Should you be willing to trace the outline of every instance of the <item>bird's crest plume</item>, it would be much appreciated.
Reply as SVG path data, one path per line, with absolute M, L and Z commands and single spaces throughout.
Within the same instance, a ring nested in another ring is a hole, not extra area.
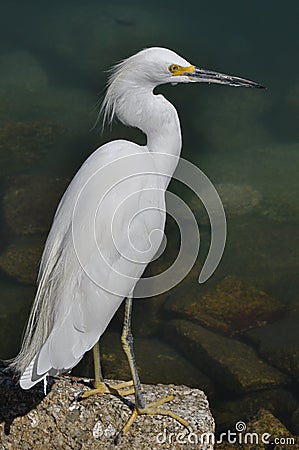
M 113 66 L 107 71 L 109 75 L 107 85 L 106 92 L 101 106 L 99 115 L 102 116 L 102 128 L 104 128 L 106 124 L 111 125 L 116 115 L 116 104 L 121 94 L 117 88 L 118 81 L 122 75 L 124 70 L 129 66 L 129 62 L 130 58 L 126 58 Z

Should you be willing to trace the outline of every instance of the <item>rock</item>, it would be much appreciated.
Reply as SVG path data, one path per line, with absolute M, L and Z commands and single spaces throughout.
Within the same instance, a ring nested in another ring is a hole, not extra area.
M 50 121 L 61 124 L 63 129 L 67 128 L 72 134 L 77 136 L 83 130 L 87 135 L 96 121 L 97 113 L 91 114 L 97 100 L 92 92 L 78 88 L 66 87 L 57 87 L 52 84 L 48 84 L 48 76 L 44 69 L 32 54 L 26 51 L 17 51 L 0 56 L 0 94 L 1 98 L 0 111 L 0 126 L 9 121 Z M 82 59 L 83 51 L 78 61 L 78 67 L 82 66 Z M 62 61 L 56 53 L 57 66 Z M 97 79 L 99 75 L 98 66 L 94 72 Z M 86 86 L 90 86 L 90 80 L 86 80 Z M 94 68 L 94 61 L 98 59 L 98 54 L 92 63 Z M 63 59 L 63 64 L 67 64 L 67 59 Z M 75 54 L 79 55 L 77 47 Z M 46 47 L 42 46 L 43 53 Z M 63 18 L 62 23 L 66 24 Z M 72 31 L 71 35 L 75 37 Z
M 223 204 L 225 212 L 227 218 L 232 218 L 242 216 L 252 212 L 262 200 L 262 194 L 248 184 L 241 184 L 223 183 L 221 184 L 215 184 L 215 187 Z M 198 214 L 200 224 L 210 223 L 205 209 L 197 196 L 191 198 L 189 206 Z
M 299 245 L 298 226 L 296 221 L 289 222 L 282 224 L 261 217 L 253 216 L 242 216 L 231 221 L 229 225 L 229 237 L 225 251 L 224 256 L 217 273 L 231 273 L 243 277 L 251 283 L 271 293 L 283 303 L 287 302 L 286 293 L 287 289 L 289 299 L 293 298 L 295 293 L 293 286 L 299 267 Z
M 298 406 L 298 401 L 292 393 L 286 389 L 277 387 L 279 388 L 267 389 L 240 396 L 234 399 L 222 400 L 216 400 L 212 406 L 215 420 L 218 432 L 224 431 L 228 429 L 234 429 L 237 422 L 241 419 L 247 422 L 263 407 L 277 417 L 291 417 Z
M 253 210 L 260 202 L 262 197 L 260 193 L 256 190 L 250 186 L 246 184 L 238 184 L 225 183 L 221 184 L 216 184 L 215 186 L 219 195 L 221 199 L 226 213 L 229 218 L 247 214 Z
M 254 327 L 262 326 L 269 321 L 278 317 L 282 312 L 284 308 L 282 304 L 268 296 L 266 293 L 255 288 L 245 281 L 235 276 L 227 276 L 213 288 L 203 294 L 196 283 L 184 286 L 176 290 L 175 294 L 169 296 L 163 307 L 167 313 L 178 317 L 185 318 L 196 321 L 206 327 L 231 335 L 238 332 L 239 333 Z
M 255 391 L 282 385 L 286 383 L 287 377 L 276 369 L 263 362 L 256 354 L 252 348 L 241 342 L 236 340 L 218 335 L 194 323 L 184 320 L 171 320 L 168 325 L 165 334 L 170 342 L 175 342 L 178 348 L 195 364 L 210 377 L 230 391 L 241 393 Z
M 281 370 L 288 373 L 299 383 L 299 349 L 298 332 L 299 314 L 297 314 L 261 328 L 249 331 L 246 335 L 256 347 L 260 355 L 267 360 L 271 364 L 277 367 Z
M 240 450 L 266 450 L 273 447 L 276 450 L 282 449 L 287 450 L 298 450 L 299 446 L 298 436 L 293 436 L 288 429 L 281 423 L 279 419 L 270 412 L 264 408 L 261 408 L 254 417 L 247 422 L 240 420 L 236 421 L 233 427 L 227 429 L 220 436 L 215 447 L 218 450 L 232 450 L 236 448 Z
M 263 194 L 263 198 L 257 207 L 256 212 L 260 215 L 280 223 L 297 222 L 299 218 L 299 208 L 296 190 L 298 179 L 297 167 L 298 165 L 298 153 L 299 147 L 298 143 L 293 144 L 292 143 L 282 145 L 276 144 L 256 150 L 257 158 L 260 168 L 256 167 L 256 171 L 261 172 L 257 175 L 260 179 L 255 182 Z M 274 172 L 275 178 L 272 177 Z
M 87 90 L 78 88 L 50 86 L 44 93 L 42 98 L 38 99 L 38 107 L 42 116 L 50 120 L 59 122 L 68 132 L 72 138 L 72 142 L 68 145 L 71 149 L 72 153 L 84 144 L 84 159 L 87 155 L 86 151 L 91 151 L 93 147 L 89 147 L 89 141 L 92 137 L 91 130 L 95 125 L 98 115 L 98 110 L 96 106 L 97 99 L 95 95 Z M 78 136 L 84 135 L 84 139 L 78 143 Z M 98 131 L 96 137 L 96 145 L 98 145 Z M 101 128 L 99 124 L 98 129 Z
M 242 446 L 236 443 L 231 443 L 224 441 L 220 443 L 216 443 L 216 444 L 214 448 L 217 450 L 241 450 L 242 448 Z
M 134 332 L 134 348 L 138 370 L 142 382 L 147 383 L 180 384 L 184 383 L 192 387 L 198 387 L 206 392 L 209 398 L 214 394 L 215 388 L 209 378 L 173 348 L 158 339 L 136 338 Z M 100 342 L 102 367 L 105 377 L 113 379 L 130 379 L 131 374 L 126 357 L 121 346 L 120 337 L 118 333 L 109 332 L 104 334 L 101 338 Z M 74 370 L 74 374 L 92 376 L 94 375 L 93 360 L 91 353 Z
M 29 237 L 21 237 L 10 243 L 0 255 L 0 267 L 5 273 L 14 278 L 21 283 L 28 284 L 35 284 L 37 276 L 39 263 L 44 245 L 44 239 L 36 236 Z
M 298 436 L 299 434 L 299 405 L 298 408 L 293 412 L 292 417 L 292 424 L 294 431 Z
M 0 55 L 1 75 L 1 87 L 2 90 L 22 88 L 32 95 L 38 94 L 42 90 L 46 88 L 48 84 L 48 77 L 36 58 L 29 51 L 23 50 L 20 50 Z
M 12 448 L 16 450 L 47 448 L 47 450 L 68 449 L 83 449 L 106 450 L 115 448 L 114 440 L 122 427 L 130 417 L 135 396 L 129 396 L 124 399 L 115 396 L 101 395 L 90 397 L 79 402 L 76 399 L 79 393 L 88 388 L 82 383 L 91 381 L 77 379 L 68 376 L 60 377 L 52 385 L 48 394 L 45 398 L 41 384 L 29 391 L 23 391 L 2 371 L 0 382 L 0 395 L 2 400 L 0 406 L 0 441 L 5 448 Z M 117 449 L 121 450 L 134 449 L 138 450 L 158 448 L 163 442 L 163 448 L 176 450 L 189 448 L 187 439 L 199 439 L 197 445 L 192 444 L 192 449 L 207 449 L 212 450 L 212 445 L 206 442 L 201 446 L 200 439 L 203 433 L 214 433 L 214 421 L 211 414 L 206 396 L 202 391 L 184 386 L 166 385 L 143 385 L 145 397 L 148 402 L 170 395 L 174 395 L 174 400 L 162 408 L 169 408 L 189 421 L 190 426 L 187 430 L 179 423 L 166 416 L 149 416 L 145 415 L 138 417 L 126 435 L 120 438 Z M 186 440 L 180 444 L 176 441 L 177 437 Z
M 41 233 L 47 233 L 50 227 L 58 204 L 69 182 L 68 178 L 53 177 L 45 175 L 21 175 L 9 180 L 9 186 L 6 191 L 3 198 L 3 207 L 4 215 L 7 224 L 14 233 L 21 235 Z
M 259 141 L 255 147 L 246 148 L 246 141 L 242 146 L 233 151 L 229 151 L 229 159 L 226 153 L 221 153 L 209 152 L 208 159 L 201 162 L 201 166 L 209 176 L 210 180 L 219 180 L 218 183 L 223 186 L 230 185 L 242 187 L 247 186 L 254 190 L 259 196 L 259 201 L 247 215 L 255 214 L 282 223 L 287 223 L 299 219 L 299 206 L 297 200 L 296 191 L 298 176 L 297 170 L 298 164 L 298 143 L 278 143 L 273 142 L 264 144 Z M 251 201 L 244 192 L 244 197 Z M 226 142 L 230 143 L 231 139 Z
M 26 122 L 10 121 L 3 124 L 0 129 L 0 154 L 1 172 L 5 173 L 10 172 L 23 171 L 27 168 L 32 167 L 34 163 L 42 159 L 46 155 L 48 150 L 52 147 L 59 137 L 63 135 L 65 129 L 54 122 L 38 121 Z
M 252 448 L 261 449 L 268 449 L 270 444 L 275 450 L 282 449 L 292 449 L 296 450 L 299 448 L 296 444 L 297 438 L 291 435 L 289 431 L 275 416 L 265 409 L 261 409 L 256 416 L 246 425 L 246 433 L 255 433 L 253 442 L 247 442 L 243 442 L 242 446 L 244 450 L 251 450 Z

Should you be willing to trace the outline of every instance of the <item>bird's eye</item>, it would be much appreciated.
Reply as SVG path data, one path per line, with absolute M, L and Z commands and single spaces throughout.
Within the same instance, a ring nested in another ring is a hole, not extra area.
M 172 74 L 173 73 L 179 70 L 179 66 L 174 64 L 173 64 L 169 66 L 169 70 Z

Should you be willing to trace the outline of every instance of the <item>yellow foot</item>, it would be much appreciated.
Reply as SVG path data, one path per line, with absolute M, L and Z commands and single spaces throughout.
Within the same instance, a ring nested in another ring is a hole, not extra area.
M 129 381 L 127 382 L 123 382 L 116 385 L 109 385 L 108 383 L 100 382 L 95 383 L 95 388 L 88 391 L 85 391 L 80 397 L 81 399 L 86 398 L 92 395 L 99 394 L 111 394 L 120 396 L 124 396 L 132 394 L 134 394 L 135 390 L 133 386 L 133 381 Z
M 168 416 L 176 420 L 184 426 L 187 427 L 189 426 L 188 422 L 184 419 L 170 410 L 161 409 L 159 406 L 165 403 L 172 401 L 174 398 L 173 394 L 169 396 L 161 399 L 148 405 L 143 409 L 139 409 L 135 406 L 134 410 L 130 418 L 123 428 L 119 434 L 118 438 L 127 433 L 129 429 L 133 423 L 136 419 L 138 415 L 145 415 L 143 414 L 152 415 L 161 415 Z

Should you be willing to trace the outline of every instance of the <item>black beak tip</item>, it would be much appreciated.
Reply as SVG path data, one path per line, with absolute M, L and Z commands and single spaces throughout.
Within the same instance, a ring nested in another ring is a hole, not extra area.
M 256 84 L 254 87 L 258 89 L 267 89 L 267 87 L 260 84 Z

